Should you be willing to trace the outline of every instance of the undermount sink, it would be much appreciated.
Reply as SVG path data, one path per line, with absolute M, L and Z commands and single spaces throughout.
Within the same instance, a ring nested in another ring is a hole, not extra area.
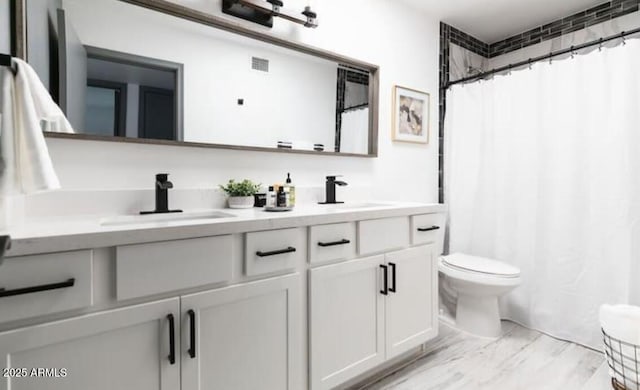
M 173 213 L 157 214 L 137 215 L 121 216 L 105 218 L 100 221 L 101 226 L 113 226 L 130 225 L 146 223 L 171 222 L 178 221 L 192 221 L 210 219 L 226 218 L 235 217 L 234 215 L 216 211 L 210 211 L 206 212 L 193 212 Z
M 379 207 L 388 206 L 388 204 L 376 203 L 352 203 L 346 202 L 348 203 L 334 204 L 326 205 L 328 209 L 333 210 L 349 210 L 369 208 L 374 208 Z

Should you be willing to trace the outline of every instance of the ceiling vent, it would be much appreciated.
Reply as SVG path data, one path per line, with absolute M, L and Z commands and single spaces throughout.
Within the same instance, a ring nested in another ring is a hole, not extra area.
M 269 60 L 261 58 L 256 57 L 252 57 L 252 69 L 265 72 L 269 72 Z

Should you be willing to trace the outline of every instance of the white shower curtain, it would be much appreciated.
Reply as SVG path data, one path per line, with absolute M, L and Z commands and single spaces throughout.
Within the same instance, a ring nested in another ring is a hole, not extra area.
M 557 337 L 600 348 L 601 336 L 597 316 L 599 305 L 606 302 L 640 304 L 640 40 L 630 40 L 625 44 L 566 59 L 536 63 L 532 67 L 486 81 L 454 86 L 447 95 L 445 185 L 450 212 L 450 252 L 461 252 L 498 259 L 518 266 L 522 272 L 523 284 L 502 300 L 502 316 Z
M 340 151 L 345 153 L 368 154 L 368 132 L 369 112 L 369 108 L 362 108 L 348 111 L 342 114 L 341 139 L 341 146 Z

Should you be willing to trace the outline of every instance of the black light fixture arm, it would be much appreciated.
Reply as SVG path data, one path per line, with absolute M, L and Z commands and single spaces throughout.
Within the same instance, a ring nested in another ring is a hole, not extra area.
M 283 0 L 223 0 L 222 5 L 222 11 L 227 14 L 269 27 L 273 27 L 273 18 L 277 17 L 311 28 L 316 28 L 318 25 L 317 20 L 317 13 L 311 10 L 310 6 L 307 6 L 301 13 L 305 18 L 300 17 L 297 13 L 283 9 L 284 5 Z

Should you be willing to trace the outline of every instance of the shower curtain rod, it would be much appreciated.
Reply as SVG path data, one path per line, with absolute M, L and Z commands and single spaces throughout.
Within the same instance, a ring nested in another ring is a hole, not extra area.
M 588 42 L 583 44 L 572 46 L 569 48 L 560 50 L 541 56 L 530 58 L 526 60 L 497 68 L 471 76 L 449 82 L 442 88 L 446 89 L 453 85 L 481 79 L 487 76 L 506 71 L 536 62 L 552 58 L 561 55 L 575 52 L 576 51 L 593 46 L 599 45 L 617 39 L 621 39 L 629 35 L 640 33 L 640 27 L 629 31 L 624 31 L 620 33 Z

